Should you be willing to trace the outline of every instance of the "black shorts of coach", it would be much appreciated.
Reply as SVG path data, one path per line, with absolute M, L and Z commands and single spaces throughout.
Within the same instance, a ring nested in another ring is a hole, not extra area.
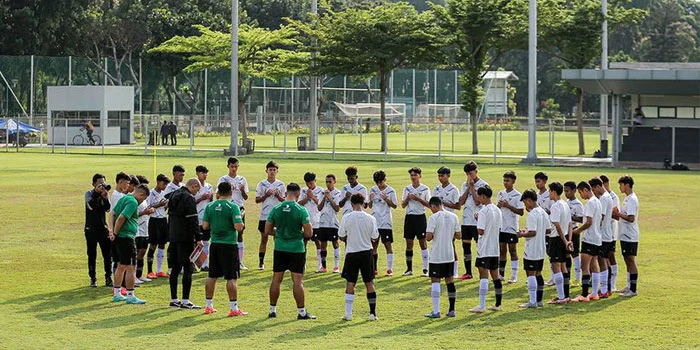
M 149 238 L 147 237 L 135 237 L 135 241 L 136 247 L 137 250 L 146 249 L 148 248 L 149 242 Z
M 136 265 L 136 244 L 134 238 L 122 237 L 116 237 L 115 242 L 115 249 L 117 253 L 118 257 L 115 261 L 122 265 Z
M 600 255 L 601 247 L 601 246 L 591 244 L 586 242 L 582 242 L 581 248 L 581 252 L 582 254 L 586 254 L 592 256 L 596 256 Z
M 556 263 L 562 263 L 566 262 L 567 251 L 563 241 L 558 237 L 547 237 L 547 241 L 549 242 L 547 246 L 547 253 L 551 262 Z
M 391 229 L 378 229 L 378 232 L 382 243 L 385 244 L 389 243 L 393 243 L 394 239 L 393 238 L 393 230 Z
M 478 242 L 479 234 L 478 235 L 478 230 L 476 226 L 468 225 L 462 225 L 461 228 L 461 234 L 462 240 L 473 240 L 474 242 Z
M 296 253 L 286 252 L 274 250 L 273 261 L 273 272 L 284 272 L 288 270 L 293 273 L 299 273 L 303 274 L 305 270 L 306 258 L 306 253 Z
M 603 241 L 601 246 L 600 253 L 602 257 L 606 258 L 608 257 L 610 253 L 614 253 L 615 251 L 615 242 L 613 241 L 608 242 L 604 241 Z
M 194 242 L 170 242 L 168 248 L 168 252 L 169 264 L 178 264 L 181 266 L 188 266 L 193 265 L 189 259 L 191 254 L 194 250 Z
M 222 277 L 227 280 L 237 280 L 240 276 L 240 268 L 238 254 L 238 248 L 237 244 L 230 244 L 212 243 L 210 246 L 209 265 L 208 278 L 220 278 Z
M 429 263 L 429 276 L 432 278 L 440 278 L 438 279 L 444 278 L 453 277 L 454 273 L 454 262 L 450 262 L 446 263 Z
M 488 270 L 495 270 L 499 269 L 499 257 L 497 256 L 495 257 L 485 257 L 481 258 L 477 257 L 475 262 L 475 266 L 478 267 L 484 268 Z
M 346 254 L 345 260 L 342 272 L 341 277 L 347 280 L 347 282 L 355 284 L 358 279 L 358 275 L 361 274 L 364 283 L 371 282 L 374 278 L 374 271 L 372 250 L 350 253 Z
M 519 241 L 517 234 L 513 233 L 504 232 L 500 232 L 499 235 L 499 243 L 512 244 L 517 244 Z
M 150 244 L 155 244 L 163 246 L 168 242 L 169 228 L 167 218 L 155 218 L 151 217 L 149 220 L 149 226 L 148 231 Z
M 202 241 L 209 241 L 211 238 L 211 230 L 205 230 L 201 225 L 200 227 L 200 231 L 202 235 Z
M 638 242 L 620 241 L 621 251 L 622 255 L 625 256 L 637 256 L 638 246 Z
M 538 260 L 533 260 L 523 259 L 523 266 L 526 271 L 530 271 L 541 272 L 543 269 L 544 263 L 544 259 Z
M 425 214 L 418 215 L 406 215 L 404 221 L 404 238 L 412 240 L 414 239 L 418 239 L 420 240 L 425 239 L 426 234 L 427 222 Z
M 321 241 L 326 242 L 330 241 L 333 242 L 338 240 L 338 228 L 322 227 L 318 229 L 318 240 Z

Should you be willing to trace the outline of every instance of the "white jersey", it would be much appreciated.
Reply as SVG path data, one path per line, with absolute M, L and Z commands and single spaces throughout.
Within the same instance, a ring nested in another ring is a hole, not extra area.
M 601 203 L 601 213 L 602 217 L 601 224 L 601 235 L 602 241 L 607 242 L 613 242 L 612 221 L 612 217 L 613 203 L 612 198 L 606 191 L 599 199 Z
M 544 209 L 547 214 L 550 214 L 551 208 L 553 201 L 549 198 L 550 196 L 550 192 L 548 189 L 541 193 L 537 192 L 538 199 L 537 200 L 537 204 L 543 209 Z M 554 228 L 553 223 L 552 225 L 551 220 L 548 228 L 549 230 L 553 230 Z
M 435 187 L 432 195 L 440 198 L 443 203 L 453 204 L 457 204 L 459 200 L 460 194 L 459 190 L 453 183 L 449 183 L 445 188 L 440 183 Z M 454 213 L 456 209 L 445 207 L 443 207 L 443 210 Z
M 148 237 L 148 222 L 151 215 L 140 215 L 137 220 L 138 228 L 136 235 L 136 237 Z M 149 207 L 146 199 L 138 206 L 138 212 L 141 213 Z
M 164 192 L 158 192 L 155 188 L 150 191 L 149 197 L 148 195 L 147 199 L 143 202 L 148 202 L 148 206 L 153 207 L 161 202 L 164 198 Z M 166 218 L 166 206 L 160 206 L 162 207 L 155 208 L 155 212 L 149 216 L 151 217 L 156 218 Z
M 552 224 L 559 223 L 560 226 L 564 235 L 568 237 L 569 231 L 569 225 L 571 222 L 571 214 L 568 204 L 563 200 L 558 200 L 553 203 L 549 217 Z M 551 230 L 550 237 L 558 237 L 559 235 L 555 227 Z
M 546 230 L 549 229 L 550 222 L 549 224 L 548 214 L 539 206 L 532 209 L 528 214 L 526 220 L 526 231 L 535 231 L 536 235 L 533 237 L 526 237 L 525 241 L 524 258 L 530 260 L 543 260 L 545 257 L 546 249 L 545 238 Z
M 266 179 L 260 182 L 259 182 L 256 188 L 256 196 L 260 197 L 264 195 L 267 190 L 278 190 L 280 194 L 279 195 L 284 198 L 286 195 L 286 190 L 285 183 L 278 179 L 271 183 Z M 261 210 L 259 220 L 263 221 L 267 220 L 267 216 L 274 206 L 281 202 L 276 196 L 272 195 L 264 200 L 261 204 Z
M 596 246 L 602 246 L 602 238 L 600 230 L 601 221 L 602 217 L 602 208 L 600 200 L 596 197 L 593 194 L 586 204 L 585 209 L 584 216 L 585 214 L 584 222 L 586 222 L 588 216 L 592 218 L 592 223 L 590 227 L 583 233 L 582 237 L 582 241 Z
M 341 191 L 341 200 L 345 198 L 347 193 L 350 193 L 350 195 L 357 193 L 361 193 L 365 198 L 365 203 L 369 203 L 369 198 L 366 187 L 358 182 L 354 188 L 350 184 L 346 184 L 342 187 Z M 350 199 L 348 198 L 345 203 L 341 210 L 341 217 L 348 213 L 353 211 Z
M 345 251 L 346 255 L 350 253 L 372 250 L 372 239 L 377 240 L 379 236 L 376 219 L 372 216 L 363 211 L 353 211 L 342 217 L 338 233 L 338 237 L 347 237 Z
M 377 225 L 379 229 L 393 229 L 393 219 L 391 209 L 385 200 L 381 198 L 381 194 L 385 194 L 392 203 L 398 204 L 396 192 L 392 187 L 387 185 L 382 191 L 375 185 L 370 190 L 370 198 L 373 194 L 374 199 L 371 201 L 372 207 L 372 214 L 377 221 Z
M 478 198 L 474 198 L 471 193 L 468 193 L 466 199 L 465 203 L 463 207 L 462 220 L 462 225 L 467 226 L 477 226 L 477 221 L 473 214 L 479 212 L 482 206 L 480 204 L 476 204 L 475 199 L 478 201 Z M 474 187 L 475 193 L 480 188 L 489 184 L 480 179 L 474 183 Z M 467 182 L 462 184 L 461 193 L 464 194 L 467 190 L 468 186 Z
M 621 207 L 620 212 L 622 214 L 635 217 L 634 222 L 629 222 L 625 220 L 619 220 L 619 237 L 620 241 L 631 242 L 639 242 L 639 204 L 638 199 L 635 193 L 632 193 L 626 196 Z
M 309 199 L 304 205 L 308 212 L 311 220 L 312 226 L 315 229 L 319 227 L 320 213 L 318 209 L 318 205 L 313 200 Z M 318 186 L 316 186 L 313 190 L 309 190 L 308 187 L 304 187 L 301 191 L 299 198 L 299 202 L 300 201 L 308 197 L 307 192 L 311 191 L 318 202 L 323 199 L 324 189 Z
M 618 219 L 612 218 L 611 224 L 613 236 L 613 241 L 614 241 L 618 240 L 619 236 L 619 223 Z M 612 191 L 608 191 L 612 199 L 613 203 L 613 209 L 615 208 L 620 209 L 620 203 L 619 198 L 616 193 Z
M 324 202 L 324 206 L 319 215 L 319 228 L 339 228 L 338 213 L 333 208 L 330 204 L 330 201 L 324 197 L 321 197 Z M 339 205 L 340 200 L 342 199 L 340 190 L 334 188 L 330 193 L 330 197 L 335 204 Z M 323 191 L 325 192 L 327 189 Z
M 119 200 L 120 199 L 124 196 L 126 195 L 116 190 L 114 190 L 110 198 L 110 203 L 112 208 L 114 208 Z
M 519 230 L 519 215 L 515 213 L 511 210 L 505 207 L 501 207 L 500 209 L 502 213 L 503 221 L 503 225 L 501 232 L 516 234 Z M 509 205 L 517 209 L 523 209 L 523 202 L 520 201 L 521 193 L 514 189 L 508 192 L 504 189 L 499 192 L 497 196 L 498 202 L 502 201 L 506 201 Z
M 245 199 L 243 198 L 243 194 L 249 194 L 249 187 L 246 178 L 237 174 L 235 178 L 227 174 L 219 178 L 217 185 L 223 182 L 228 182 L 232 187 L 232 192 L 231 201 L 236 204 L 241 208 L 243 208 L 245 204 Z M 243 184 L 244 188 L 242 192 L 240 188 Z
M 407 186 L 403 190 L 402 197 L 402 201 L 404 201 L 410 193 L 428 202 L 430 198 L 430 191 L 429 187 L 423 184 L 419 184 L 419 186 L 415 188 L 412 184 Z M 409 200 L 406 209 L 406 215 L 425 215 L 425 211 L 426 207 L 421 203 L 416 200 Z
M 196 204 L 196 207 L 198 215 L 198 220 L 200 227 L 202 224 L 202 222 L 204 211 L 207 205 L 212 202 L 213 195 L 214 191 L 212 185 L 206 182 L 201 184 L 200 189 L 195 195 L 195 201 L 199 200 L 202 196 L 208 193 L 212 196 L 208 200 L 203 200 Z
M 573 221 L 573 217 L 579 217 L 583 218 L 584 216 L 584 207 L 582 203 L 576 198 L 573 199 L 568 201 L 567 203 L 569 207 L 572 218 L 573 223 L 573 227 L 576 228 L 580 225 L 578 222 Z
M 179 184 L 175 184 L 174 182 L 170 182 L 166 187 L 163 192 L 165 192 L 162 194 L 166 195 L 177 190 L 178 189 L 184 186 L 184 183 L 180 182 Z
M 455 261 L 454 244 L 453 246 L 455 232 L 461 232 L 459 220 L 456 214 L 443 210 L 431 215 L 428 221 L 426 231 L 433 233 L 433 238 L 429 258 L 429 263 L 451 263 Z
M 499 240 L 500 230 L 502 226 L 502 217 L 501 212 L 497 206 L 491 203 L 483 207 L 479 212 L 477 223 L 477 229 L 484 230 L 484 234 L 479 237 L 477 244 L 477 258 L 494 257 L 498 257 L 500 253 L 499 244 Z

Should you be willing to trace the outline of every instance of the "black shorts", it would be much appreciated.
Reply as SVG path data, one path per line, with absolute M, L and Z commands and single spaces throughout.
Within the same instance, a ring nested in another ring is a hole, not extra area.
M 429 263 L 429 276 L 432 278 L 444 278 L 453 277 L 454 273 L 454 262 L 448 263 Z
M 610 254 L 615 252 L 615 243 L 616 242 L 612 241 L 609 242 L 603 241 L 601 246 L 600 253 L 602 257 L 607 258 Z
M 136 265 L 136 244 L 134 238 L 120 237 L 115 238 L 115 247 L 118 255 L 117 262 L 121 265 Z
M 150 217 L 149 220 L 149 226 L 148 231 L 150 244 L 165 245 L 168 241 L 169 228 L 167 218 L 158 218 Z
M 319 228 L 313 228 L 312 231 L 312 237 L 308 240 L 314 241 L 318 241 L 319 239 L 318 232 L 319 234 Z
M 119 261 L 119 255 L 117 250 L 116 237 L 115 240 L 111 240 L 110 243 L 110 248 L 111 258 L 113 262 L 118 263 Z
M 379 235 L 382 243 L 384 244 L 389 243 L 393 243 L 393 230 L 391 229 L 378 229 Z
M 350 253 L 346 254 L 344 264 L 342 271 L 341 277 L 345 279 L 350 283 L 357 283 L 358 277 L 358 273 L 362 275 L 363 282 L 367 283 L 374 279 L 374 264 L 372 250 Z
M 187 267 L 193 265 L 189 259 L 190 256 L 194 250 L 194 242 L 170 242 L 168 249 L 168 264 L 183 266 Z
M 137 250 L 146 249 L 148 248 L 149 240 L 149 238 L 147 237 L 137 237 L 135 238 L 136 248 Z
M 560 237 L 547 237 L 548 244 L 547 249 L 547 255 L 549 256 L 550 262 L 557 263 L 561 263 L 566 262 L 567 252 L 566 247 Z
M 329 241 L 334 242 L 338 240 L 338 228 L 335 228 L 323 227 L 318 229 L 318 240 L 320 241 L 327 242 Z
M 419 215 L 406 215 L 404 222 L 404 238 L 413 240 L 414 239 L 425 239 L 426 234 L 427 222 L 425 214 Z
M 513 233 L 504 232 L 500 232 L 499 235 L 499 243 L 513 244 L 517 244 L 519 240 L 517 234 Z
M 478 234 L 478 230 L 476 226 L 466 225 L 462 225 L 461 228 L 461 234 L 462 240 L 472 240 L 476 242 L 478 242 L 479 235 Z
M 544 259 L 538 260 L 533 260 L 523 259 L 523 263 L 525 271 L 532 271 L 541 272 L 543 269 L 544 263 Z
M 265 232 L 265 230 L 266 220 L 259 220 L 258 225 L 258 230 L 261 234 Z
M 638 242 L 637 242 L 620 241 L 621 251 L 623 256 L 637 256 L 638 246 Z
M 601 246 L 599 246 L 584 242 L 582 242 L 581 248 L 581 252 L 582 254 L 586 254 L 592 256 L 597 256 L 599 255 L 601 250 Z
M 299 273 L 303 274 L 305 270 L 306 257 L 306 253 L 296 253 L 286 252 L 275 250 L 273 257 L 273 272 L 284 272 L 288 270 L 293 273 Z
M 201 225 L 200 227 L 200 231 L 202 234 L 202 240 L 205 241 L 209 241 L 211 238 L 211 230 L 205 230 Z
M 497 270 L 499 267 L 499 257 L 487 257 L 479 258 L 477 257 L 475 262 L 475 266 L 478 267 L 484 268 L 488 270 Z
M 237 280 L 240 275 L 240 268 L 238 254 L 238 246 L 235 244 L 229 244 L 213 243 L 210 245 L 209 266 L 208 278 L 218 278 L 223 277 L 227 280 Z
M 573 252 L 569 253 L 574 257 L 575 257 L 579 256 L 580 252 L 580 234 L 572 234 L 573 250 Z

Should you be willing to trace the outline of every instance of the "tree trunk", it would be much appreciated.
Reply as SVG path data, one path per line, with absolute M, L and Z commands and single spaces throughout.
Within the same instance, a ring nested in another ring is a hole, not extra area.
M 239 129 L 241 133 L 242 138 L 245 139 L 247 138 L 247 116 L 246 112 L 245 107 L 246 100 L 243 98 L 239 100 L 238 108 L 239 112 Z
M 388 151 L 387 139 L 388 135 L 386 121 L 386 116 L 385 109 L 386 101 L 387 79 L 387 73 L 381 70 L 380 75 L 380 112 L 381 134 L 381 143 L 380 152 Z
M 479 154 L 478 145 L 478 140 L 477 136 L 478 132 L 477 133 L 478 123 L 478 107 L 475 106 L 473 110 L 471 111 L 470 112 L 470 120 L 472 131 L 472 154 Z
M 579 155 L 585 155 L 585 150 L 583 128 L 583 115 L 582 110 L 583 98 L 583 94 L 582 90 L 577 88 L 576 90 L 577 104 L 576 113 L 577 127 L 578 137 Z

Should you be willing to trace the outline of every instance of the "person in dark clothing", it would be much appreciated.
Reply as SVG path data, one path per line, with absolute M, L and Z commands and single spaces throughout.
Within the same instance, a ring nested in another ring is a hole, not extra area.
M 111 208 L 108 195 L 109 186 L 105 184 L 105 176 L 96 172 L 92 179 L 93 189 L 85 192 L 85 224 L 84 231 L 87 245 L 88 265 L 88 271 L 91 282 L 90 287 L 97 287 L 96 276 L 96 269 L 97 247 L 99 244 L 103 259 L 103 265 L 105 276 L 105 286 L 112 286 L 111 272 L 111 256 L 110 243 L 106 221 L 106 214 Z
M 163 125 L 162 123 L 160 130 L 161 136 L 161 144 L 163 145 L 167 145 L 168 143 L 169 126 L 167 125 L 166 121 L 163 121 Z
M 168 200 L 169 226 L 170 242 L 168 250 L 168 254 L 171 270 L 169 278 L 171 297 L 170 307 L 189 309 L 200 309 L 201 307 L 194 304 L 189 300 L 194 267 L 189 258 L 195 246 L 203 246 L 201 232 L 199 228 L 198 215 L 194 195 L 200 190 L 200 182 L 196 177 L 187 181 L 186 185 L 166 195 Z M 182 284 L 182 299 L 177 299 L 177 291 L 178 277 L 181 270 L 183 271 Z
M 169 132 L 171 141 L 171 145 L 176 146 L 177 144 L 177 126 L 171 121 L 169 125 Z

